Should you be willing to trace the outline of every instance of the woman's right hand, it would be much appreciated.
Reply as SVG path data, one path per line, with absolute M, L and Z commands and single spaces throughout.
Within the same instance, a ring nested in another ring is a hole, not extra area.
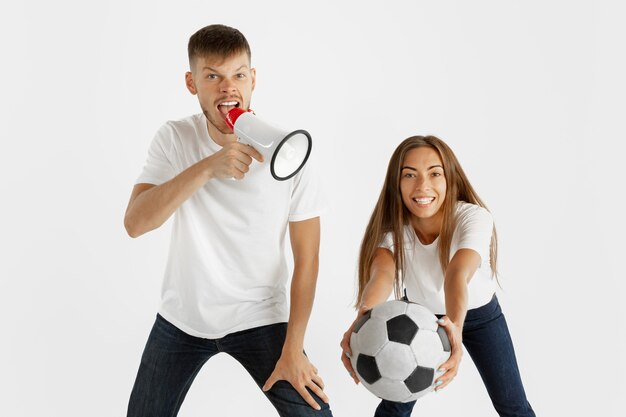
M 395 273 L 395 266 L 393 255 L 390 250 L 383 248 L 377 248 L 372 262 L 371 271 L 371 278 L 365 286 L 359 299 L 360 302 L 358 310 L 357 316 L 348 329 L 344 334 L 340 345 L 342 349 L 341 360 L 344 366 L 357 385 L 359 380 L 351 362 L 352 351 L 350 345 L 350 341 L 353 330 L 359 320 L 371 310 L 375 306 L 386 301 L 393 290 Z
M 360 382 L 352 365 L 351 360 L 352 352 L 350 344 L 351 335 L 355 326 L 362 316 L 366 314 L 368 310 L 362 308 L 356 318 L 352 323 L 349 328 L 344 334 L 340 344 L 342 351 L 341 356 L 341 360 L 344 366 L 357 385 Z

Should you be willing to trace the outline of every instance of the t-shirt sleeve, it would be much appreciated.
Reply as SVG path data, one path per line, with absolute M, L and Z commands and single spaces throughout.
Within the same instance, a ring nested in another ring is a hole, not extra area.
M 147 158 L 143 170 L 137 179 L 135 184 L 145 183 L 150 184 L 159 185 L 173 178 L 176 174 L 175 168 L 172 162 L 172 146 L 175 133 L 174 129 L 169 125 L 165 123 L 157 132 L 150 145 Z
M 311 156 L 306 164 L 294 178 L 294 183 L 291 198 L 288 221 L 293 222 L 301 221 L 317 217 L 324 213 L 326 209 L 326 204 L 325 197 L 322 190 L 315 161 Z
M 382 240 L 381 241 L 378 246 L 378 247 L 382 248 L 387 249 L 393 253 L 394 253 L 395 248 L 393 238 L 393 233 L 391 232 L 386 232 L 383 236 Z
M 471 249 L 477 252 L 481 257 L 481 263 L 489 261 L 490 253 L 490 246 L 493 229 L 493 219 L 491 213 L 483 207 L 476 206 L 461 216 L 458 220 L 457 228 L 458 238 L 457 250 L 462 249 Z

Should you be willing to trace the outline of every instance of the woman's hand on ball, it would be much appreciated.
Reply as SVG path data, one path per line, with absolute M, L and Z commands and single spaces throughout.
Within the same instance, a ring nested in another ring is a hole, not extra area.
M 349 328 L 344 334 L 340 344 L 342 351 L 341 356 L 341 360 L 344 366 L 351 376 L 356 384 L 358 384 L 359 380 L 353 367 L 351 361 L 352 349 L 351 351 L 350 343 L 351 335 L 356 324 L 359 320 L 367 311 L 367 310 L 362 311 L 360 310 L 358 315 Z
M 443 375 L 436 380 L 435 385 L 435 391 L 438 391 L 446 387 L 454 378 L 457 374 L 463 353 L 462 346 L 462 327 L 458 326 L 446 316 L 437 321 L 439 325 L 444 328 L 450 342 L 451 350 L 451 354 L 447 361 L 442 364 L 439 368 L 439 372 L 443 372 Z

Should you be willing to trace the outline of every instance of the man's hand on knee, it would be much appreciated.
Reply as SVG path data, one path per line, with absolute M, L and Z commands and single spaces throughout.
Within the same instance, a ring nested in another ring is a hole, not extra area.
M 274 370 L 266 382 L 262 389 L 266 391 L 270 390 L 275 383 L 280 380 L 284 380 L 290 383 L 294 388 L 311 407 L 317 410 L 322 409 L 316 401 L 306 388 L 308 388 L 327 404 L 330 401 L 323 391 L 324 384 L 315 367 L 311 363 L 303 352 L 289 353 L 283 352 L 276 365 Z

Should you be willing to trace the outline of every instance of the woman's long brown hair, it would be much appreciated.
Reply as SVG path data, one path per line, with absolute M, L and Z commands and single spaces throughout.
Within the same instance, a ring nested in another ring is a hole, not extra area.
M 371 267 L 376 250 L 380 245 L 386 233 L 391 232 L 393 237 L 395 269 L 394 291 L 397 298 L 401 297 L 402 288 L 401 273 L 404 269 L 404 227 L 409 224 L 410 213 L 403 202 L 400 190 L 401 169 L 406 155 L 410 150 L 421 147 L 430 147 L 438 153 L 442 161 L 447 187 L 444 202 L 441 208 L 443 215 L 442 225 L 439 237 L 439 259 L 444 275 L 449 263 L 452 236 L 456 226 L 455 211 L 458 202 L 462 201 L 487 208 L 474 190 L 455 155 L 445 142 L 434 136 L 413 136 L 403 141 L 395 150 L 390 160 L 383 187 L 366 229 L 360 250 L 358 266 L 358 289 L 357 304 L 361 302 L 364 289 L 371 277 Z M 490 247 L 490 264 L 492 275 L 497 277 L 497 236 L 494 224 Z

